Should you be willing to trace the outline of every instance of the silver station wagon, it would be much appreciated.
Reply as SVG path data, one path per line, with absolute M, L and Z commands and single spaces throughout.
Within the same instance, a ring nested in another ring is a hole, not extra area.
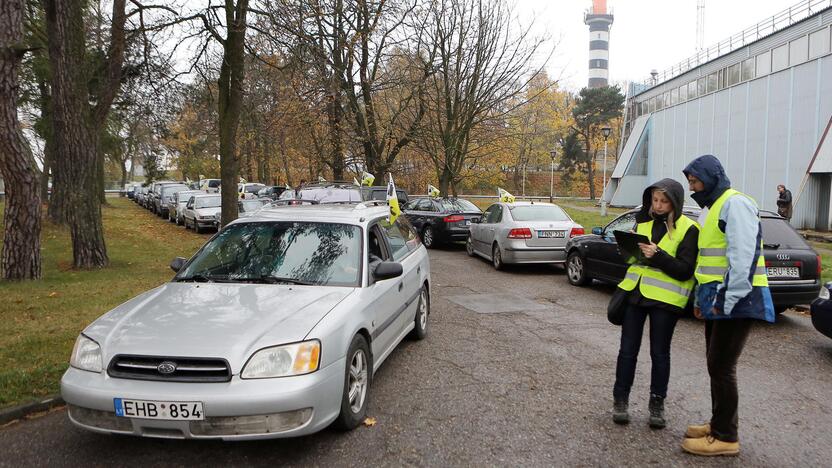
M 342 429 L 353 429 L 365 419 L 373 374 L 406 335 L 420 340 L 426 336 L 430 301 L 430 267 L 427 252 L 403 215 L 390 225 L 387 205 L 366 204 L 266 207 L 252 216 L 231 222 L 204 245 L 189 261 L 179 257 L 170 264 L 177 273 L 172 281 L 144 293 L 113 309 L 85 328 L 77 340 L 60 388 L 73 424 L 97 432 L 171 438 L 253 439 L 297 436 L 316 432 L 334 423 Z

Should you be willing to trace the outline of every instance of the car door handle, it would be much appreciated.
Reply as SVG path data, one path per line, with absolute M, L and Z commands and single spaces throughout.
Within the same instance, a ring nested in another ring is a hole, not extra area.
M 401 292 L 403 288 L 403 283 L 399 283 L 398 286 L 398 291 Z

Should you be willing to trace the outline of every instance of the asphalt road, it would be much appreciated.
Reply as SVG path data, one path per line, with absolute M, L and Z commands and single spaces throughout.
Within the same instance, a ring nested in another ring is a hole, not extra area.
M 631 400 L 633 423 L 623 428 L 611 423 L 612 389 L 620 329 L 606 322 L 605 310 L 610 288 L 600 285 L 584 288 L 570 287 L 561 268 L 548 266 L 520 267 L 496 273 L 486 261 L 467 257 L 462 249 L 431 250 L 434 292 L 429 337 L 422 342 L 404 342 L 375 375 L 369 413 L 378 423 L 344 434 L 330 429 L 305 438 L 239 443 L 163 440 L 94 435 L 72 427 L 63 410 L 0 429 L 0 466 L 88 465 L 246 465 L 383 466 L 422 465 L 438 466 L 713 465 L 776 466 L 828 466 L 832 453 L 832 341 L 813 330 L 808 316 L 789 311 L 777 324 L 756 326 L 739 364 L 741 456 L 733 459 L 703 459 L 681 453 L 680 445 L 686 423 L 706 421 L 710 406 L 702 324 L 690 318 L 680 321 L 673 341 L 671 382 L 667 404 L 669 427 L 658 431 L 647 428 L 649 357 L 646 336 Z

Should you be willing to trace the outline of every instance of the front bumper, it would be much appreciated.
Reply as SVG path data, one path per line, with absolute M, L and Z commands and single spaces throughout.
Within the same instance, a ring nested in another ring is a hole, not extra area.
M 212 228 L 216 227 L 216 220 L 215 218 L 211 218 L 209 219 L 195 219 L 195 223 L 201 228 L 205 227 Z
M 61 395 L 70 408 L 69 417 L 75 425 L 91 431 L 152 437 L 239 440 L 291 437 L 314 433 L 328 426 L 339 415 L 344 382 L 345 362 L 344 358 L 309 375 L 270 379 L 241 380 L 236 374 L 230 382 L 214 383 L 192 383 L 151 381 L 111 378 L 104 372 L 97 374 L 70 367 L 61 379 Z M 205 421 L 178 421 L 115 417 L 114 398 L 166 401 L 202 401 Z M 247 416 L 295 420 L 291 427 L 275 432 L 252 432 L 242 420 L 235 426 L 235 419 Z

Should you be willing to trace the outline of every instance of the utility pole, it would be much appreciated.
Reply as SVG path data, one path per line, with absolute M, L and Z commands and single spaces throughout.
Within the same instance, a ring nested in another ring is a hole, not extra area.
M 604 127 L 601 129 L 604 140 L 604 150 L 603 173 L 602 187 L 601 204 L 601 216 L 607 216 L 607 206 L 606 195 L 607 179 L 606 175 L 607 171 L 607 141 L 611 131 L 611 127 Z
M 697 19 L 696 42 L 696 48 L 697 52 L 702 51 L 704 47 L 704 18 L 705 0 L 698 0 L 697 5 Z

